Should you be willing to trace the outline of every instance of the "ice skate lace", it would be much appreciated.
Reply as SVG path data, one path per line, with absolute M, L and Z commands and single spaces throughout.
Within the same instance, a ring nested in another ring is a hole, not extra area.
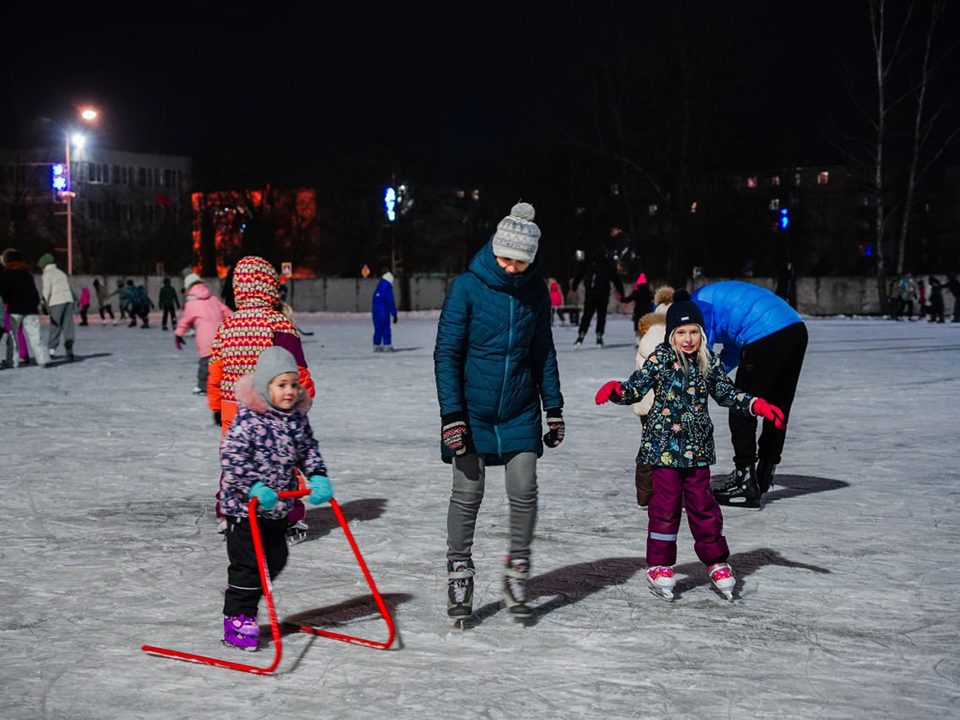
M 524 564 L 508 567 L 506 579 L 506 584 L 511 595 L 518 603 L 526 603 L 527 599 L 527 576 L 529 573 L 529 566 Z
M 453 598 L 454 602 L 461 604 L 465 602 L 472 582 L 473 571 L 466 564 L 454 566 L 449 582 L 450 586 L 453 591 Z
M 673 569 L 669 567 L 656 566 L 647 570 L 647 573 L 650 578 L 654 580 L 658 580 L 662 578 L 672 578 L 674 574 Z

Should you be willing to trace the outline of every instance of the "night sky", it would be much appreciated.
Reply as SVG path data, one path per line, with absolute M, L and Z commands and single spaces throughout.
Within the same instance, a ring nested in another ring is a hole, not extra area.
M 494 166 L 524 147 L 555 139 L 577 101 L 580 72 L 621 27 L 635 43 L 671 32 L 660 3 L 637 3 L 631 10 L 609 9 L 586 15 L 584 5 L 568 11 L 480 11 L 488 5 L 459 5 L 440 14 L 419 15 L 398 6 L 402 20 L 374 23 L 374 11 L 354 17 L 325 17 L 280 25 L 250 23 L 245 27 L 168 28 L 140 25 L 136 29 L 74 30 L 70 62 L 39 51 L 29 32 L 0 48 L 6 79 L 0 145 L 29 143 L 37 116 L 71 117 L 71 105 L 90 102 L 104 114 L 95 141 L 112 148 L 193 155 L 202 176 L 223 152 L 294 166 L 303 177 L 333 154 L 366 162 L 373 156 L 418 167 L 425 180 L 442 181 L 452 176 L 484 178 Z M 728 63 L 737 88 L 724 114 L 732 128 L 729 163 L 778 162 L 776 147 L 789 137 L 807 163 L 842 160 L 824 137 L 835 126 L 850 127 L 855 118 L 843 79 L 870 82 L 869 27 L 865 2 L 754 2 L 685 4 L 684 23 L 698 24 L 728 46 Z M 957 8 L 952 6 L 939 40 L 946 46 L 957 26 Z

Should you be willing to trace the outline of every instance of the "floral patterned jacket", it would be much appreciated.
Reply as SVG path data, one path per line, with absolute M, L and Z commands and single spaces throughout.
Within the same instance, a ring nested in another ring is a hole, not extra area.
M 236 386 L 237 398 L 241 404 L 230 428 L 222 440 L 220 449 L 222 473 L 221 479 L 220 506 L 224 515 L 246 517 L 248 513 L 248 491 L 258 480 L 277 492 L 296 490 L 299 485 L 294 469 L 299 467 L 307 478 L 314 474 L 326 475 L 327 471 L 307 416 L 311 401 L 304 390 L 301 394 L 301 398 L 291 411 L 285 412 L 273 408 L 253 390 L 252 374 L 240 379 Z M 285 498 L 279 500 L 272 510 L 266 512 L 258 503 L 257 518 L 280 519 L 286 516 L 295 504 L 293 499 Z
M 622 386 L 622 397 L 617 404 L 626 405 L 640 402 L 649 390 L 654 390 L 654 401 L 646 419 L 640 450 L 636 459 L 637 464 L 676 468 L 691 468 L 708 466 L 716 462 L 712 423 L 708 411 L 708 393 L 721 405 L 745 414 L 751 414 L 753 397 L 737 389 L 726 374 L 718 357 L 711 352 L 708 373 L 702 375 L 694 357 L 688 364 L 689 369 L 686 375 L 680 361 L 668 345 L 660 344 L 644 364 Z

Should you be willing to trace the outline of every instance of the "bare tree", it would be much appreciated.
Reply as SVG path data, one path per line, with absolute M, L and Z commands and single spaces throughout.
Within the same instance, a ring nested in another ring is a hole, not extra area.
M 935 32 L 945 10 L 946 0 L 933 0 L 928 24 L 925 31 L 925 39 L 919 79 L 912 91 L 916 99 L 916 104 L 912 136 L 911 159 L 907 177 L 905 195 L 898 242 L 896 271 L 903 274 L 907 242 L 915 197 L 917 189 L 927 171 L 938 160 L 945 150 L 960 134 L 960 127 L 954 128 L 921 166 L 921 160 L 935 127 L 943 112 L 943 106 L 938 107 L 935 111 L 926 116 L 928 90 L 937 70 L 932 53 Z
M 914 10 L 913 3 L 908 7 L 907 14 L 893 43 L 892 48 L 888 50 L 886 0 L 868 0 L 877 100 L 876 113 L 869 119 L 875 131 L 873 149 L 873 189 L 875 204 L 875 241 L 877 257 L 876 279 L 881 308 L 887 309 L 889 298 L 887 290 L 887 265 L 884 243 L 889 215 L 885 203 L 885 152 L 889 126 L 890 114 L 897 103 L 887 99 L 888 84 L 891 73 L 899 59 L 901 45 Z

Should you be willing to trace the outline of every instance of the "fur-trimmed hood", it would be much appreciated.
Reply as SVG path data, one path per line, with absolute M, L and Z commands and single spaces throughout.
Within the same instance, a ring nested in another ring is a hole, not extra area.
M 236 383 L 234 392 L 238 402 L 255 412 L 263 414 L 270 411 L 285 412 L 273 407 L 266 398 L 256 392 L 254 388 L 254 373 L 248 373 L 240 378 Z M 312 402 L 306 390 L 301 386 L 299 392 L 299 398 L 289 412 L 299 412 L 305 414 L 311 409 Z
M 638 323 L 638 334 L 641 339 L 653 325 L 660 324 L 665 325 L 666 319 L 665 314 L 657 312 L 650 312 L 641 317 Z

